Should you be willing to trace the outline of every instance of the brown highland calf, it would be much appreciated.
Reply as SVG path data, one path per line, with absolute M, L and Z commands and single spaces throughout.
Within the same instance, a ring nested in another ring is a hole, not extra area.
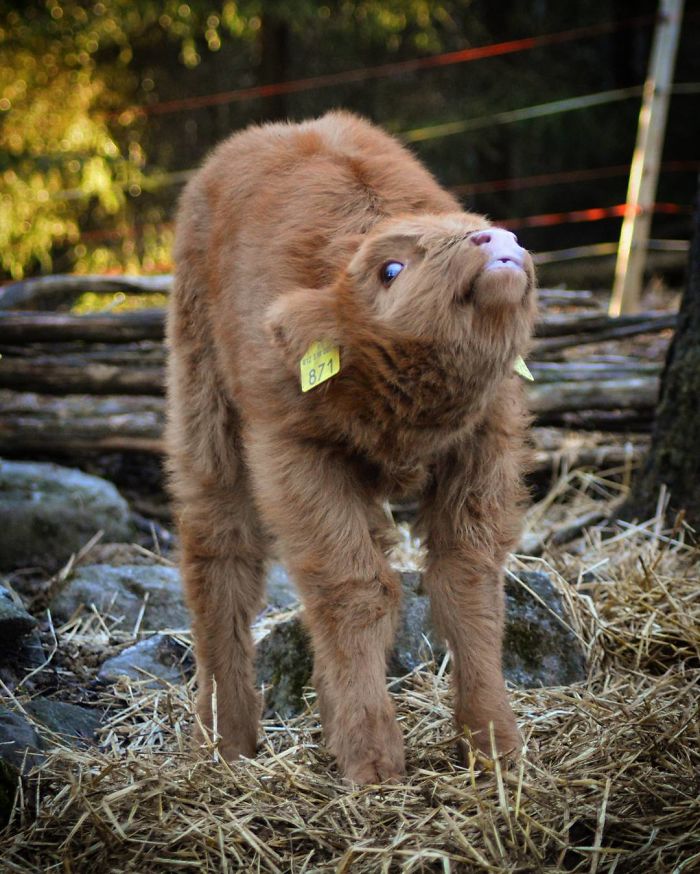
M 508 753 L 521 744 L 501 672 L 503 611 L 502 566 L 519 533 L 523 492 L 521 480 L 526 422 L 514 362 L 526 349 L 536 309 L 532 261 L 509 232 L 493 228 L 483 216 L 467 213 L 399 143 L 357 116 L 336 112 L 304 124 L 273 124 L 246 130 L 221 143 L 188 186 L 180 203 L 175 244 L 176 280 L 169 312 L 169 445 L 171 480 L 181 535 L 183 579 L 195 635 L 200 721 L 210 729 L 215 688 L 220 752 L 229 760 L 255 754 L 261 701 L 255 688 L 250 625 L 263 603 L 266 561 L 274 549 L 289 569 L 302 599 L 315 657 L 314 679 L 326 738 L 345 777 L 366 783 L 396 778 L 404 772 L 403 742 L 385 680 L 385 665 L 399 610 L 400 583 L 387 558 L 394 538 L 384 503 L 389 496 L 414 495 L 420 499 L 418 528 L 428 552 L 424 578 L 436 626 L 451 646 L 457 727 L 489 753 L 491 722 L 497 750 Z M 326 347 L 324 360 L 306 362 L 303 392 L 299 365 L 315 342 Z

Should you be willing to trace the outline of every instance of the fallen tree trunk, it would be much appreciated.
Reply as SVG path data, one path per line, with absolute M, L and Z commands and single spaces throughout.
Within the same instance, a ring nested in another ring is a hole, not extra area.
M 572 322 L 569 326 L 574 332 L 565 335 L 545 336 L 535 341 L 532 348 L 532 355 L 543 356 L 554 354 L 573 347 L 595 343 L 599 343 L 626 338 L 643 334 L 654 333 L 675 328 L 677 317 L 677 313 L 647 313 L 628 317 L 632 320 L 626 324 L 620 324 L 623 317 L 613 318 L 606 317 L 586 328 L 576 328 Z M 535 337 L 540 337 L 539 330 L 544 329 L 545 322 L 540 322 L 535 332 Z
M 546 361 L 528 361 L 528 366 L 532 373 L 536 383 L 566 382 L 575 381 L 582 382 L 624 379 L 637 376 L 660 376 L 662 365 L 658 362 L 619 357 L 608 360 Z
M 57 355 L 15 356 L 0 348 L 0 387 L 54 394 L 141 394 L 162 395 L 164 388 L 164 351 L 156 348 L 140 351 L 136 346 L 117 355 L 119 347 L 113 347 L 111 356 L 108 349 Z M 533 407 L 538 413 L 551 410 L 568 411 L 588 408 L 609 409 L 622 397 L 627 399 L 622 406 L 646 407 L 649 387 L 660 374 L 660 364 L 627 360 L 609 364 L 592 362 L 529 362 L 536 382 L 529 392 L 535 397 L 535 403 L 546 405 Z M 572 399 L 574 406 L 559 403 L 553 383 L 563 387 L 560 393 L 563 400 Z M 604 404 L 592 403 L 605 394 L 609 399 Z M 567 384 L 572 382 L 584 384 L 577 390 Z M 578 397 L 590 400 L 574 400 Z
M 76 447 L 93 448 L 147 449 L 160 452 L 166 403 L 162 397 L 123 394 L 104 396 L 69 394 L 57 398 L 32 392 L 15 392 L 0 388 L 0 452 L 17 451 L 65 451 Z M 575 382 L 542 384 L 529 387 L 530 406 L 540 423 L 546 423 L 568 411 L 586 411 L 587 426 L 595 427 L 598 420 L 593 410 L 631 408 L 637 413 L 651 413 L 658 390 L 658 380 L 655 376 L 635 379 L 603 381 L 593 384 Z
M 607 410 L 630 409 L 652 411 L 656 403 L 659 387 L 659 377 L 652 375 L 645 375 L 610 380 L 533 383 L 528 386 L 527 396 L 529 409 L 541 419 L 546 419 L 547 414 L 589 410 Z
M 613 328 L 639 328 L 640 326 L 646 330 L 648 325 L 662 329 L 675 326 L 676 313 L 663 310 L 652 310 L 641 313 L 623 315 L 613 318 L 599 311 L 585 311 L 578 313 L 545 313 L 539 320 L 536 327 L 536 336 L 544 338 L 565 336 L 570 337 L 583 334 L 606 332 Z
M 58 399 L 27 392 L 22 393 L 0 390 L 0 453 L 34 452 L 68 454 L 78 451 L 140 451 L 159 454 L 164 451 L 163 432 L 165 401 L 159 398 L 114 396 L 102 398 L 69 396 Z M 618 437 L 610 433 L 575 432 L 552 428 L 535 427 L 531 431 L 533 448 L 533 472 L 538 473 L 557 473 L 564 469 L 580 467 L 606 469 L 637 465 L 649 443 L 649 435 L 635 434 Z
M 46 312 L 0 311 L 0 343 L 62 342 L 76 340 L 91 342 L 117 343 L 141 340 L 162 339 L 164 334 L 164 309 L 141 310 L 84 316 Z M 675 327 L 676 313 L 653 311 L 614 319 L 596 312 L 590 314 L 545 314 L 536 325 L 535 335 L 538 339 L 534 346 L 533 355 L 550 354 L 572 346 L 660 331 Z
M 611 433 L 570 431 L 558 428 L 534 427 L 531 431 L 531 440 L 534 450 L 532 471 L 536 473 L 550 472 L 555 473 L 580 467 L 590 467 L 596 469 L 609 469 L 627 466 L 636 467 L 643 457 L 649 444 L 650 438 L 648 434 L 633 433 L 620 436 Z
M 141 341 L 110 344 L 99 343 L 89 344 L 79 341 L 56 343 L 31 343 L 26 345 L 0 344 L 0 354 L 4 357 L 29 361 L 41 361 L 46 366 L 61 362 L 100 362 L 122 366 L 142 365 L 155 366 L 164 366 L 166 358 L 165 344 L 159 340 L 145 340 Z
M 160 309 L 144 309 L 136 311 L 81 316 L 46 312 L 30 313 L 18 311 L 0 311 L 0 343 L 26 343 L 50 341 L 62 342 L 76 340 L 113 343 L 143 340 L 161 340 L 164 335 L 164 311 Z
M 93 361 L 80 356 L 48 356 L 37 359 L 4 357 L 0 361 L 0 387 L 62 395 L 82 393 L 97 395 L 123 394 L 134 395 L 162 395 L 164 391 L 164 368 L 157 366 L 142 367 L 136 364 L 112 363 Z
M 0 389 L 0 452 L 50 452 L 62 453 L 84 450 L 107 450 L 160 452 L 164 449 L 162 435 L 164 422 L 165 402 L 162 398 L 117 396 L 101 398 L 77 395 L 54 398 L 27 392 L 18 393 Z
M 589 366 L 568 362 L 552 366 L 532 362 L 532 370 L 537 380 L 527 386 L 530 409 L 541 417 L 551 413 L 561 413 L 591 409 L 600 410 L 626 409 L 649 410 L 654 407 L 658 391 L 659 367 L 655 365 L 631 363 L 624 367 Z M 164 368 L 153 362 L 141 367 L 131 361 L 126 365 L 116 360 L 105 362 L 74 354 L 67 356 L 45 356 L 34 359 L 3 356 L 0 360 L 0 387 L 64 395 L 80 393 L 99 395 L 119 394 L 130 395 L 162 395 L 164 391 Z
M 601 313 L 608 309 L 603 300 L 598 301 L 592 291 L 588 290 L 548 289 L 546 288 L 540 288 L 537 293 L 539 302 L 547 306 L 560 306 L 592 308 L 599 305 Z

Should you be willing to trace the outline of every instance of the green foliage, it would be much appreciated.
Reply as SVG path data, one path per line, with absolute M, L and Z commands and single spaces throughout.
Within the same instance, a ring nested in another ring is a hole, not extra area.
M 13 277 L 48 271 L 161 271 L 169 268 L 175 201 L 186 175 L 218 140 L 246 124 L 277 118 L 301 119 L 340 106 L 356 110 L 395 132 L 477 116 L 616 86 L 619 66 L 632 83 L 643 79 L 648 33 L 628 31 L 635 52 L 618 53 L 614 35 L 388 78 L 372 78 L 265 99 L 236 101 L 160 114 L 148 110 L 153 104 L 253 86 L 264 82 L 311 77 L 591 24 L 625 14 L 614 0 L 592 5 L 586 0 L 493 3 L 489 0 L 217 0 L 0 0 L 0 272 Z M 637 105 L 633 102 L 415 144 L 416 151 L 447 185 L 627 162 L 633 147 Z M 467 206 L 500 217 L 619 203 L 624 199 L 625 176 L 607 181 L 592 201 L 590 185 L 495 192 L 467 200 Z M 693 133 L 684 118 L 671 158 L 695 157 Z M 700 79 L 700 62 L 685 63 L 678 79 Z M 634 14 L 653 11 L 656 0 L 639 0 Z M 573 229 L 566 245 L 584 242 Z M 683 200 L 667 187 L 664 200 Z M 540 240 L 531 236 L 525 244 L 538 248 Z M 617 223 L 603 237 L 614 239 Z
M 138 81 L 133 47 L 178 45 L 178 60 L 187 69 L 199 65 L 202 51 L 218 51 L 224 38 L 251 42 L 260 28 L 262 12 L 289 21 L 299 31 L 315 18 L 322 21 L 330 17 L 331 9 L 305 0 L 235 3 L 128 0 L 99 0 L 91 5 L 71 0 L 30 1 L 5 5 L 4 26 L 0 31 L 0 204 L 0 267 L 16 279 L 31 271 L 49 271 L 57 254 L 62 264 L 81 270 L 142 269 L 168 261 L 169 235 L 147 220 L 138 246 L 128 235 L 135 210 L 128 202 L 149 187 L 143 173 L 147 157 L 141 144 L 143 121 L 129 107 L 153 87 L 153 80 Z M 404 28 L 409 17 L 426 27 L 430 22 L 429 4 L 420 0 L 340 5 L 340 27 L 367 20 L 369 32 L 392 35 Z M 100 243 L 90 231 L 107 226 L 120 242 L 118 249 Z
M 139 141 L 139 129 L 128 114 L 120 120 L 120 112 L 135 95 L 139 82 L 131 70 L 134 41 L 153 31 L 180 46 L 180 61 L 187 67 L 199 62 L 194 39 L 202 34 L 213 51 L 220 45 L 220 28 L 241 33 L 247 28 L 234 3 L 131 2 L 127 0 L 104 0 L 90 5 L 70 0 L 7 4 L 0 36 L 0 266 L 13 277 L 19 278 L 28 270 L 50 270 L 55 252 L 68 253 L 68 261 L 80 269 L 108 269 L 115 266 L 143 267 L 128 239 L 114 255 L 107 247 L 80 242 L 81 229 L 104 223 L 110 217 L 115 234 L 125 231 L 129 223 L 128 197 L 140 195 L 146 158 Z M 151 260 L 163 254 L 168 242 L 152 230 L 142 249 L 149 251 Z

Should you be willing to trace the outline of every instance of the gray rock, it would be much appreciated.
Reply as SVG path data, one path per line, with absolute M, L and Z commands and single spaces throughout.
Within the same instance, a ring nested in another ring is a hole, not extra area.
M 33 765 L 38 764 L 44 759 L 44 745 L 36 729 L 21 713 L 9 710 L 0 704 L 0 827 L 8 821 L 12 808 L 18 783 L 22 773 L 27 773 Z
M 111 483 L 85 473 L 53 464 L 0 460 L 0 567 L 7 569 L 37 565 L 54 569 L 83 546 L 99 529 L 105 531 L 105 540 L 122 541 L 133 535 L 128 505 Z
M 540 572 L 521 572 L 518 576 L 524 585 L 510 580 L 506 586 L 506 625 L 503 660 L 505 678 L 521 688 L 569 684 L 585 678 L 585 660 L 575 637 L 556 617 L 565 615 L 561 598 L 547 575 Z M 277 623 L 258 644 L 258 683 L 266 683 L 265 716 L 277 713 L 287 718 L 301 711 L 303 688 L 311 684 L 313 661 L 309 639 L 298 616 Z M 402 572 L 403 600 L 402 613 L 393 649 L 388 658 L 388 674 L 401 677 L 432 658 L 438 665 L 446 653 L 446 645 L 431 627 L 429 598 L 422 592 L 420 572 Z
M 563 624 L 565 613 L 562 599 L 546 573 L 524 571 L 516 575 L 520 583 L 508 577 L 505 588 L 506 602 L 506 623 L 503 652 L 503 668 L 506 679 L 517 686 L 525 688 L 554 685 L 565 685 L 585 678 L 586 672 L 583 654 L 576 638 Z M 432 657 L 438 662 L 445 656 L 446 646 L 431 626 L 429 598 L 421 591 L 421 573 L 401 573 L 404 595 L 402 615 L 393 650 L 389 659 L 389 674 L 398 676 L 407 673 Z
M 114 617 L 122 617 L 119 628 L 130 631 L 138 618 L 144 598 L 149 595 L 140 630 L 187 629 L 190 625 L 190 618 L 184 601 L 179 571 L 175 568 L 151 563 L 131 562 L 132 550 L 126 545 L 108 544 L 95 550 L 105 562 L 78 568 L 65 587 L 51 602 L 52 615 L 59 621 L 65 621 L 82 606 L 89 607 L 93 603 L 100 612 L 107 611 Z M 283 566 L 274 563 L 267 574 L 267 604 L 274 609 L 287 609 L 299 603 L 292 581 Z
M 99 670 L 98 679 L 107 682 L 114 682 L 120 677 L 125 676 L 138 681 L 147 681 L 147 675 L 151 675 L 155 678 L 144 684 L 148 687 L 158 687 L 162 681 L 174 684 L 183 682 L 193 671 L 193 660 L 187 649 L 167 634 L 157 634 L 121 651 L 118 655 L 106 660 Z
M 14 801 L 17 786 L 19 779 L 19 770 L 2 758 L 2 753 L 0 753 L 0 828 L 4 826 L 9 821 Z
M 275 563 L 269 569 L 266 580 L 267 602 L 268 607 L 280 609 L 286 609 L 294 606 L 299 603 L 299 598 L 293 583 L 286 570 L 281 564 Z
M 34 699 L 24 706 L 28 713 L 36 720 L 52 731 L 62 736 L 64 740 L 68 740 L 77 746 L 86 746 L 92 741 L 101 721 L 100 713 L 73 704 L 40 697 Z
M 108 613 L 113 617 L 122 619 L 119 626 L 121 630 L 130 630 L 135 626 L 145 599 L 146 603 L 140 630 L 183 629 L 189 627 L 189 617 L 184 602 L 178 569 L 156 565 L 146 566 L 123 565 L 118 567 L 98 564 L 80 567 L 71 578 L 65 588 L 51 602 L 52 615 L 59 621 L 64 621 L 82 606 L 89 607 L 92 603 L 102 613 Z
M 526 688 L 570 684 L 586 678 L 586 666 L 584 656 L 578 641 L 562 622 L 566 616 L 563 601 L 549 577 L 546 573 L 521 571 L 517 575 L 521 583 L 508 579 L 506 586 L 506 626 L 504 642 L 503 666 L 505 677 L 517 686 Z M 535 593 L 535 598 L 528 589 Z
M 27 635 L 15 642 L 14 646 L 8 648 L 0 643 L 0 678 L 10 690 L 16 689 L 21 683 L 26 678 L 36 669 L 45 664 L 46 656 L 38 630 L 34 629 Z
M 0 585 L 0 653 L 14 650 L 20 641 L 24 637 L 36 627 L 37 621 L 24 607 L 11 591 Z
M 93 547 L 88 555 L 92 564 L 105 564 L 114 567 L 127 565 L 134 566 L 169 566 L 168 562 L 161 564 L 154 556 L 142 551 L 136 543 L 108 543 L 100 542 Z
M 18 772 L 21 770 L 26 771 L 44 758 L 45 745 L 37 730 L 22 713 L 10 710 L 0 704 L 0 758 Z
M 0 585 L 0 678 L 10 689 L 14 689 L 23 678 L 46 660 L 35 618 L 27 612 L 18 597 L 9 590 Z
M 46 752 L 51 745 L 51 737 L 43 735 L 42 726 L 60 734 L 76 745 L 84 745 L 92 739 L 100 721 L 98 714 L 77 706 L 44 698 L 37 698 L 23 706 L 30 717 L 42 725 L 35 725 L 23 714 L 0 705 L 0 826 L 7 821 L 11 812 L 17 786 L 21 776 L 27 773 L 34 766 L 44 761 Z
M 265 689 L 263 715 L 268 718 L 278 714 L 283 718 L 287 718 L 301 711 L 304 686 L 310 685 L 313 666 L 313 658 L 309 638 L 301 621 L 297 616 L 278 623 L 258 642 L 256 663 L 257 683 Z
M 445 653 L 445 644 L 433 630 L 430 619 L 430 604 L 428 596 L 422 591 L 422 573 L 413 571 L 404 571 L 399 573 L 403 591 L 403 596 L 400 621 L 398 626 L 393 648 L 389 655 L 387 668 L 389 676 L 401 676 L 407 674 L 422 664 L 431 660 L 440 661 Z

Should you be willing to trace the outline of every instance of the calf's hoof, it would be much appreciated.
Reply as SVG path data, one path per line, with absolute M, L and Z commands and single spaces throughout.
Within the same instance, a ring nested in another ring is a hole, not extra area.
M 523 740 L 513 715 L 509 714 L 505 717 L 484 721 L 461 724 L 458 728 L 467 735 L 459 741 L 459 747 L 460 757 L 464 764 L 468 764 L 470 753 L 475 749 L 490 758 L 495 756 L 513 759 L 519 755 L 523 745 Z
M 365 785 L 384 783 L 399 783 L 405 772 L 403 748 L 395 752 L 380 754 L 346 764 L 344 771 L 344 776 L 353 783 Z

